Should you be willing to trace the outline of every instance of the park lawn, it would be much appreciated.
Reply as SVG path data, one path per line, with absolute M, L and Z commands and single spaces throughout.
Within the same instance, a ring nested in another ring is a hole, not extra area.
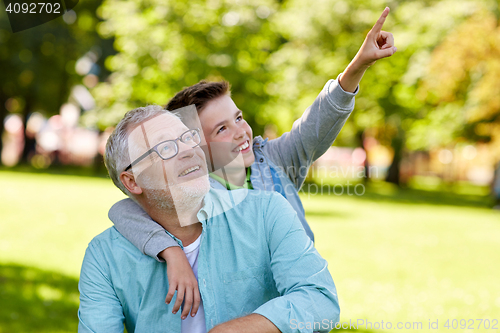
M 394 331 L 398 322 L 416 329 L 404 329 L 405 332 L 437 331 L 441 332 L 454 331 L 444 327 L 448 319 L 450 325 L 460 325 L 460 319 L 496 319 L 499 323 L 496 327 L 500 330 L 500 212 L 487 208 L 488 197 L 456 196 L 455 200 L 451 194 L 425 192 L 413 190 L 399 191 L 387 185 L 360 197 L 348 196 L 303 194 L 302 198 L 309 222 L 316 238 L 316 247 L 328 262 L 330 271 L 336 283 L 341 307 L 341 322 L 351 323 L 363 320 L 365 324 L 357 326 L 358 331 Z M 377 330 L 382 321 L 387 329 L 387 322 L 391 322 L 393 330 Z M 429 320 L 434 323 L 438 320 L 439 330 L 429 330 Z M 478 321 L 474 321 L 474 332 L 492 332 L 484 328 L 477 330 Z M 422 322 L 422 329 L 417 329 L 418 322 Z M 367 322 L 372 322 L 371 329 Z M 473 322 L 468 320 L 467 326 Z
M 316 237 L 316 247 L 329 263 L 329 267 L 337 286 L 342 311 L 341 321 L 367 320 L 375 323 L 423 322 L 421 331 L 427 331 L 428 322 L 439 320 L 439 331 L 450 331 L 442 327 L 447 319 L 500 319 L 500 213 L 486 208 L 484 197 L 474 196 L 469 197 L 413 190 L 398 190 L 388 187 L 368 188 L 364 196 L 302 194 L 303 202 L 312 228 Z M 0 171 L 1 192 L 0 231 L 0 333 L 15 332 L 76 332 L 78 300 L 77 279 L 86 246 L 93 237 L 111 225 L 107 217 L 108 207 L 125 196 L 107 179 L 99 178 Z M 357 328 L 361 332 L 391 331 L 367 327 L 363 325 Z M 473 329 L 477 332 L 493 332 L 489 330 Z

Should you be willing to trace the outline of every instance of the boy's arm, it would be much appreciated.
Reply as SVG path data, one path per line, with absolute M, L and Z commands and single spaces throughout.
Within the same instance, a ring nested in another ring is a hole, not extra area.
M 390 9 L 386 8 L 379 19 L 369 33 L 359 51 L 343 73 L 335 80 L 329 80 L 314 102 L 294 124 L 291 131 L 283 134 L 279 139 L 269 141 L 267 150 L 269 158 L 277 165 L 282 167 L 296 187 L 300 188 L 311 164 L 324 153 L 333 143 L 354 108 L 354 97 L 357 93 L 359 83 L 366 70 L 378 59 L 391 56 L 396 51 L 392 34 L 381 30 Z
M 153 220 L 140 206 L 131 199 L 127 198 L 120 201 L 114 204 L 109 211 L 108 216 L 110 220 L 114 223 L 116 229 L 128 240 L 143 253 L 161 262 L 164 259 L 158 256 L 161 252 L 170 247 L 181 247 L 175 240 L 166 233 L 164 228 Z
M 191 309 L 191 315 L 194 316 L 198 310 L 200 303 L 200 297 L 198 287 L 197 280 L 185 255 L 179 244 L 168 234 L 162 226 L 157 223 L 136 203 L 128 198 L 115 203 L 110 210 L 108 214 L 111 221 L 115 224 L 115 228 L 126 238 L 144 254 L 154 258 L 159 261 L 167 261 L 167 276 L 169 283 L 169 291 L 166 297 L 166 304 L 170 303 L 176 290 L 177 294 L 176 300 L 172 309 L 172 313 L 176 313 L 185 299 L 181 317 L 185 320 Z

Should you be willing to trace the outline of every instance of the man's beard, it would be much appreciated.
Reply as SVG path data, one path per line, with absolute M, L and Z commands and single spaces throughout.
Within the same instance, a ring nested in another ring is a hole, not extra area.
M 172 201 L 178 211 L 185 211 L 194 206 L 196 207 L 203 199 L 203 198 L 208 192 L 210 188 L 210 184 L 208 178 L 208 174 L 191 180 L 189 181 L 169 186 L 170 196 L 171 194 Z
M 162 210 L 176 210 L 176 212 L 180 213 L 188 211 L 194 207 L 197 207 L 201 202 L 210 189 L 210 185 L 208 179 L 208 175 L 206 175 L 182 183 L 165 186 L 164 190 L 158 189 L 151 189 L 151 188 L 144 192 L 147 201 L 152 205 Z

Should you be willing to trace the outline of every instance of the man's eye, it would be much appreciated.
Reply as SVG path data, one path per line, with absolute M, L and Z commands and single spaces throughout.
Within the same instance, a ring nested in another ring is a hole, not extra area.
M 242 120 L 243 120 L 243 119 L 242 115 L 241 115 L 237 117 L 236 120 L 238 122 Z
M 193 136 L 189 135 L 184 138 L 184 142 L 188 143 L 189 142 L 193 141 Z
M 166 145 L 162 147 L 161 150 L 162 153 L 168 153 L 171 149 L 172 148 L 168 145 Z
M 225 130 L 226 128 L 227 127 L 223 126 L 217 131 L 217 135 L 218 134 Z

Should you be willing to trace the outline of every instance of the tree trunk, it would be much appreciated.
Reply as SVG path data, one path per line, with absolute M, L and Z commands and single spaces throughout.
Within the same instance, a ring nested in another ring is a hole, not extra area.
M 364 163 L 364 171 L 362 180 L 365 185 L 369 180 L 370 176 L 368 156 L 366 156 Z M 364 130 L 360 130 L 362 131 L 358 131 L 356 136 L 357 136 L 360 145 L 364 150 L 367 155 L 367 150 L 364 144 L 365 140 L 364 142 L 365 135 L 364 137 Z
M 6 100 L 5 96 L 2 94 L 0 97 L 0 165 L 2 165 L 1 155 L 2 155 L 3 146 L 3 142 L 2 137 L 3 139 L 4 126 L 4 122 L 7 115 L 7 111 L 5 106 Z
M 397 135 L 392 139 L 391 145 L 394 151 L 394 157 L 392 162 L 389 168 L 386 176 L 385 181 L 400 186 L 400 165 L 403 155 L 404 141 L 404 133 L 400 128 Z
M 31 96 L 27 96 L 26 101 L 25 107 L 23 111 L 23 122 L 24 128 L 23 132 L 24 140 L 24 146 L 22 154 L 20 161 L 24 164 L 28 164 L 30 162 L 31 154 L 34 151 L 36 143 L 35 137 L 29 135 L 27 131 L 27 124 L 32 107 L 32 100 Z

